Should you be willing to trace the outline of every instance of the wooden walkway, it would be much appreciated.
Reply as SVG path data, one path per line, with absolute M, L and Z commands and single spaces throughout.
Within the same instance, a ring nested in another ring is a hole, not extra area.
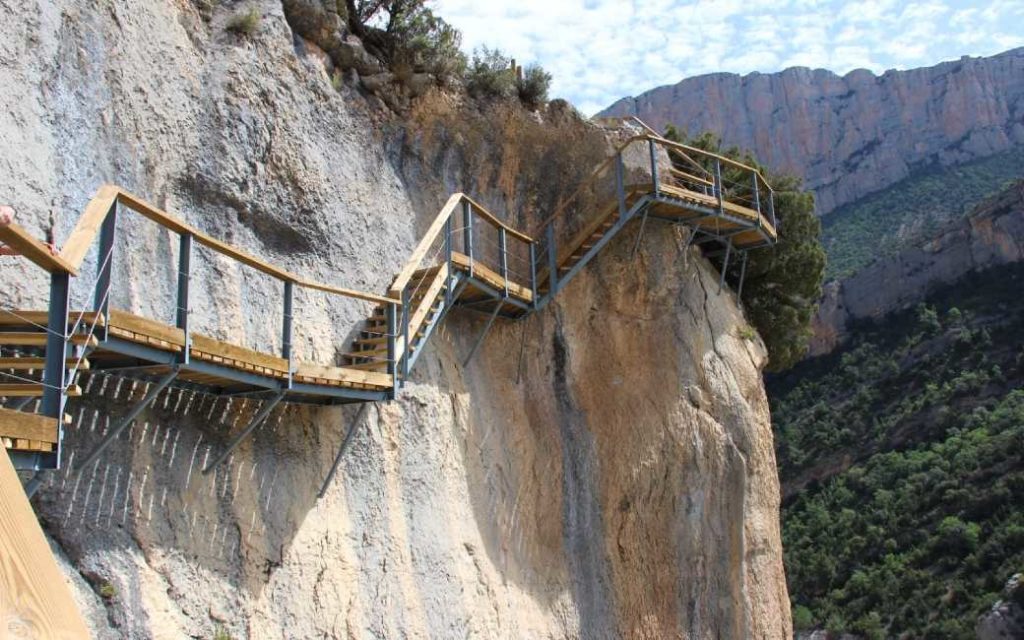
M 87 207 L 57 256 L 15 224 L 0 228 L 0 240 L 51 274 L 51 292 L 49 309 L 0 309 L 0 398 L 6 398 L 6 407 L 0 408 L 0 437 L 17 467 L 35 469 L 58 468 L 62 457 L 61 443 L 66 401 L 83 393 L 76 380 L 82 373 L 110 371 L 149 382 L 156 391 L 173 385 L 214 394 L 263 398 L 271 407 L 278 402 L 333 404 L 394 399 L 437 324 L 455 307 L 473 308 L 492 317 L 518 318 L 541 309 L 626 225 L 641 218 L 685 225 L 704 240 L 715 240 L 725 247 L 724 279 L 730 252 L 738 256 L 776 241 L 772 189 L 756 171 L 724 158 L 646 134 L 629 139 L 531 236 L 508 225 L 466 195 L 454 194 L 429 226 L 423 238 L 384 294 L 371 294 L 309 281 L 208 235 L 116 186 L 103 186 Z M 198 304 L 189 286 L 191 255 L 196 244 L 280 281 L 285 296 L 280 312 L 283 348 L 277 353 L 261 352 L 192 331 L 188 309 Z M 122 248 L 116 240 L 117 218 L 131 213 L 143 216 L 179 238 L 177 320 L 171 325 L 110 307 L 113 264 Z M 303 289 L 367 304 L 367 315 L 349 348 L 334 362 L 305 362 L 295 357 L 292 344 L 297 317 L 294 290 Z M 81 310 L 68 309 L 68 290 L 91 246 L 99 246 L 93 308 Z M 626 167 L 625 154 L 638 148 L 652 158 L 648 168 Z M 733 176 L 742 181 L 731 185 L 721 178 L 725 164 Z M 677 162 L 669 168 L 660 160 L 667 150 Z

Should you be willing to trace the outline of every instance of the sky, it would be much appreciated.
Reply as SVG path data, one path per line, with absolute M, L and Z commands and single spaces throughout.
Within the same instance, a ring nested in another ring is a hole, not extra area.
M 843 74 L 861 67 L 880 74 L 886 70 L 927 66 L 966 55 L 989 55 L 1024 45 L 1024 0 L 972 2 L 950 0 L 834 2 L 811 0 L 632 0 L 433 0 L 428 6 L 463 32 L 463 48 L 468 54 L 481 45 L 499 48 L 522 64 L 539 63 L 554 76 L 551 97 L 564 97 L 589 116 L 620 98 L 700 74 L 723 71 L 739 73 L 778 71 L 793 66 L 824 68 Z

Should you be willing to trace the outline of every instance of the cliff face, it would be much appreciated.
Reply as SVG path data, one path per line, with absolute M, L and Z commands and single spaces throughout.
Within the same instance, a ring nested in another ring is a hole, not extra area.
M 848 278 L 828 284 L 814 322 L 814 335 L 810 345 L 810 356 L 831 352 L 847 335 L 847 326 L 854 320 L 865 318 L 879 318 L 891 312 L 912 306 L 924 298 L 929 291 L 942 284 L 951 284 L 969 272 L 1024 259 L 1024 181 L 1017 183 L 981 205 L 969 216 L 951 226 L 928 242 L 906 249 L 894 256 L 878 260 Z
M 1024 142 L 1024 49 L 1016 49 L 988 58 L 965 58 L 927 68 L 887 72 L 879 77 L 863 69 L 841 76 L 822 69 L 793 68 L 770 74 L 714 74 L 685 79 L 676 85 L 660 87 L 634 97 L 623 98 L 598 115 L 636 115 L 659 130 L 671 122 L 694 134 L 709 130 L 720 134 L 726 144 L 749 149 L 766 164 L 798 174 L 815 193 L 820 215 L 907 177 L 914 167 L 934 163 L 948 165 L 983 157 Z
M 176 390 L 163 394 L 93 467 L 52 473 L 35 501 L 98 637 L 210 637 L 219 625 L 238 638 L 505 637 L 513 638 L 718 637 L 787 638 L 791 632 L 779 537 L 777 480 L 767 404 L 760 374 L 766 356 L 761 343 L 739 337 L 745 323 L 730 291 L 718 292 L 716 274 L 673 228 L 647 227 L 641 253 L 632 258 L 633 231 L 617 239 L 545 312 L 518 324 L 497 324 L 470 363 L 462 362 L 485 322 L 468 311 L 453 312 L 417 364 L 414 378 L 395 403 L 369 407 L 339 472 L 321 499 L 317 495 L 355 408 L 281 408 L 214 474 L 199 472 L 258 408 L 257 402 Z M 413 136 L 348 85 L 333 87 L 314 48 L 294 39 L 278 2 L 251 2 L 263 16 L 251 39 L 224 32 L 236 6 L 124 0 L 3 1 L 0 138 L 7 153 L 0 183 L 23 225 L 41 234 L 52 224 L 60 242 L 100 183 L 116 182 L 212 233 L 311 278 L 371 291 L 383 291 L 450 190 L 464 186 L 497 211 L 513 210 L 546 175 L 566 180 L 556 188 L 570 192 L 597 159 L 593 131 L 572 119 L 530 128 L 501 146 L 470 130 L 436 126 L 446 115 L 417 113 L 423 135 Z M 276 332 L 273 288 L 212 255 L 194 263 L 196 330 L 263 348 Z M 174 238 L 126 214 L 119 219 L 124 250 L 115 265 L 115 306 L 167 321 L 173 311 Z M 67 450 L 83 455 L 147 385 L 112 374 L 84 379 L 85 395 L 70 406 Z M 331 357 L 367 310 L 351 302 L 305 299 L 298 343 L 310 359 Z M 40 306 L 46 285 L 41 276 L 6 257 L 0 277 L 10 306 Z M 517 121 L 503 116 L 492 128 L 504 135 Z M 91 279 L 83 275 L 74 297 L 86 300 Z M 557 165 L 527 162 L 532 152 Z

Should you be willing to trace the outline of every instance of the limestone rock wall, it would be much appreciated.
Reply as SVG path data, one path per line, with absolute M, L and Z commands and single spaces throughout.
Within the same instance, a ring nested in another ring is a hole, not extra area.
M 235 638 L 789 638 L 791 630 L 779 535 L 777 481 L 767 405 L 760 375 L 766 356 L 761 342 L 739 337 L 745 322 L 731 292 L 718 290 L 716 273 L 686 243 L 681 230 L 650 224 L 639 255 L 631 255 L 636 228 L 623 234 L 545 312 L 520 323 L 498 323 L 472 361 L 463 361 L 486 319 L 467 311 L 454 312 L 435 336 L 398 402 L 367 408 L 335 481 L 317 496 L 356 408 L 280 408 L 227 462 L 208 475 L 200 471 L 259 407 L 255 401 L 172 389 L 158 399 L 93 467 L 79 470 L 72 459 L 48 479 L 35 502 L 98 638 L 210 638 L 219 627 Z M 592 130 L 567 118 L 550 125 L 580 143 L 569 148 L 542 126 L 519 139 L 545 161 L 516 166 L 513 153 L 451 126 L 415 138 L 354 88 L 333 85 L 320 59 L 292 35 L 280 4 L 271 0 L 215 4 L 178 0 L 1 0 L 1 191 L 28 228 L 64 239 L 90 195 L 104 182 L 117 182 L 215 235 L 312 278 L 371 291 L 383 290 L 451 189 L 466 188 L 501 213 L 543 208 L 529 181 L 557 182 L 547 199 L 572 190 L 597 159 Z M 265 348 L 275 348 L 279 291 L 272 284 L 212 255 L 202 254 L 194 267 L 198 330 Z M 170 321 L 176 249 L 171 235 L 124 214 L 119 242 L 133 250 L 116 260 L 114 305 Z M 147 386 L 128 377 L 97 375 L 83 380 L 86 395 L 69 406 L 68 450 L 82 455 Z M 300 350 L 308 359 L 330 360 L 367 307 L 324 297 L 300 298 Z M 46 281 L 19 261 L 4 257 L 0 272 L 5 305 L 42 305 Z M 263 18 L 251 39 L 224 32 L 233 13 L 255 6 Z M 88 299 L 89 275 L 76 284 L 76 301 Z
M 936 163 L 948 165 L 986 156 L 1024 143 L 1024 48 L 985 58 L 964 58 L 926 68 L 886 72 L 879 77 L 866 70 L 855 70 L 841 77 L 824 69 L 792 68 L 776 73 L 739 75 L 722 73 L 698 76 L 619 100 L 600 114 L 607 116 L 637 115 L 659 130 L 671 122 L 691 133 L 714 130 L 727 144 L 749 149 L 767 165 L 797 173 L 815 193 L 819 215 L 905 178 L 915 166 Z
M 878 260 L 848 278 L 826 285 L 824 295 L 813 325 L 814 333 L 810 346 L 810 355 L 820 355 L 829 352 L 846 338 L 849 322 L 865 318 L 879 318 L 890 312 L 913 306 L 938 285 L 953 283 L 968 272 L 1024 259 L 1024 180 L 1011 186 L 979 206 L 972 214 L 954 223 L 933 238 L 917 246 L 907 248 L 897 255 Z

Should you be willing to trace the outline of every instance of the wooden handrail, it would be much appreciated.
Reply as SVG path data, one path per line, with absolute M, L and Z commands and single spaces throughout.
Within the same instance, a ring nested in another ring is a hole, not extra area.
M 394 298 L 400 298 L 412 276 L 419 268 L 422 261 L 444 227 L 446 222 L 460 203 L 464 201 L 468 203 L 480 217 L 496 228 L 504 229 L 508 235 L 527 243 L 534 243 L 533 238 L 510 226 L 500 220 L 480 204 L 465 194 L 458 191 L 452 195 L 437 215 L 411 255 L 389 288 L 388 295 Z
M 388 292 L 390 297 L 401 299 L 402 293 L 436 238 L 443 228 L 447 220 L 464 196 L 461 192 L 453 193 L 435 218 L 411 255 L 393 282 Z
M 70 263 L 61 256 L 53 254 L 48 246 L 41 242 L 15 223 L 10 223 L 6 225 L 0 225 L 0 243 L 7 245 L 19 254 L 50 273 L 65 273 L 76 276 L 78 272 L 77 266 Z
M 229 244 L 221 241 L 203 232 L 136 196 L 114 185 L 104 185 L 90 201 L 61 251 L 61 259 L 77 270 L 82 262 L 112 206 L 116 202 L 120 203 L 161 226 L 179 234 L 192 234 L 194 241 L 234 260 L 280 280 L 293 283 L 298 286 L 382 304 L 396 304 L 401 302 L 387 297 L 310 281 L 268 263 Z
M 568 197 L 561 201 L 553 213 L 541 222 L 534 234 L 537 238 L 543 235 L 543 229 L 565 211 L 570 202 L 587 187 L 597 180 L 608 167 L 611 162 L 629 146 L 638 141 L 653 141 L 660 146 L 669 147 L 681 153 L 701 155 L 720 160 L 724 163 L 753 173 L 767 190 L 772 191 L 771 186 L 757 169 L 718 154 L 669 140 L 660 136 L 644 133 L 631 137 L 615 148 L 615 152 L 610 155 L 592 171 L 590 177 L 586 180 Z M 692 162 L 696 163 L 692 158 L 688 158 Z
M 496 227 L 502 228 L 506 230 L 507 234 L 527 243 L 531 243 L 535 240 L 528 235 L 508 225 L 500 220 L 481 205 L 467 195 L 463 195 L 463 199 L 467 200 L 480 215 L 480 216 Z

